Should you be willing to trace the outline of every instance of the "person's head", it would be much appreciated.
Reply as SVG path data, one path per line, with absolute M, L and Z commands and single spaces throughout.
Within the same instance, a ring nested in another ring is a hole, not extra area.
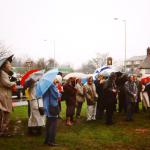
M 58 75 L 60 75 L 62 78 L 63 74 L 62 72 L 58 72 L 57 76 Z
M 62 83 L 62 76 L 60 75 L 56 75 L 56 80 L 60 83 Z
M 104 79 L 104 76 L 100 74 L 100 76 L 99 74 L 97 78 L 99 81 Z
M 134 81 L 137 81 L 137 75 L 133 75 Z
M 116 74 L 113 72 L 111 73 L 109 78 L 112 80 L 116 80 Z
M 89 78 L 88 76 L 87 83 L 90 85 L 94 84 L 93 83 L 93 77 L 91 75 Z
M 53 83 L 56 85 L 59 83 L 57 79 L 54 79 Z
M 32 89 L 34 86 L 36 82 L 36 81 L 31 78 L 30 78 L 26 80 L 25 81 L 24 88 L 27 89 L 27 88 Z
M 134 76 L 133 75 L 129 75 L 129 81 L 132 82 L 134 81 Z
M 81 78 L 77 78 L 76 80 L 76 84 L 77 83 L 81 84 L 82 82 Z
M 1 69 L 5 71 L 5 72 L 9 74 L 11 72 L 12 66 L 10 62 L 11 61 L 6 60 L 2 66 Z
M 68 83 L 72 86 L 75 87 L 76 82 L 75 78 L 71 77 L 68 79 Z

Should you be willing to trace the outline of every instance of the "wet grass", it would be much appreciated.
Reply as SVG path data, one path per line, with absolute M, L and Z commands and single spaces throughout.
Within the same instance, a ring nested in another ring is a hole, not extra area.
M 52 149 L 57 150 L 115 150 L 150 150 L 150 119 L 147 113 L 142 112 L 135 114 L 133 122 L 126 122 L 123 114 L 115 113 L 114 116 L 115 124 L 111 126 L 106 126 L 104 123 L 104 119 L 91 122 L 86 122 L 86 106 L 85 104 L 82 112 L 82 116 L 80 119 L 76 120 L 75 124 L 71 127 L 65 126 L 65 105 L 63 101 L 63 107 L 61 115 L 64 119 L 58 121 L 58 127 L 56 140 L 61 146 L 54 148 L 50 148 L 44 145 L 43 146 L 44 133 L 40 136 L 29 136 L 27 133 L 27 110 L 26 106 L 20 107 L 15 108 L 13 114 L 12 112 L 11 132 L 16 134 L 12 137 L 6 137 L 0 138 L 0 142 L 1 150 L 46 150 Z

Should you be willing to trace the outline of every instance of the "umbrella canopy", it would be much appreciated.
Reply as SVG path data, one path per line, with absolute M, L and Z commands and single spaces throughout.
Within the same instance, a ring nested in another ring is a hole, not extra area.
M 110 77 L 109 76 L 112 72 L 116 72 L 114 69 L 108 66 L 104 66 L 100 68 L 99 68 L 94 71 L 94 76 L 93 74 L 94 78 L 95 79 L 98 74 L 100 74 L 106 77 Z
M 0 67 L 1 67 L 7 59 L 9 61 L 12 62 L 12 59 L 14 55 L 10 55 L 0 58 Z
M 32 74 L 31 75 L 29 78 L 35 80 L 33 81 L 37 81 L 41 79 L 44 74 L 45 70 L 41 70 L 36 72 L 35 72 Z
M 141 79 L 141 83 L 144 84 L 146 84 L 150 82 L 150 76 L 143 76 Z
M 45 73 L 42 77 L 37 83 L 36 88 L 36 96 L 39 97 L 43 96 L 48 89 L 51 85 L 56 77 L 56 76 L 58 73 L 58 69 L 57 68 L 52 70 L 51 70 Z
M 108 66 L 102 66 L 104 67 L 97 68 L 94 72 L 94 74 L 97 74 L 105 70 L 110 69 L 112 69 Z
M 30 76 L 32 74 L 39 71 L 38 69 L 33 69 L 35 70 L 31 70 L 25 73 L 22 77 L 20 82 L 23 87 L 26 79 L 27 80 Z
M 62 79 L 67 80 L 72 77 L 75 78 L 79 78 L 83 79 L 87 78 L 88 75 L 84 74 L 85 73 L 74 72 L 72 73 L 70 73 L 66 75 L 66 76 Z
M 110 76 L 111 73 L 114 72 L 116 72 L 111 68 L 107 69 L 106 69 L 100 72 L 99 74 L 100 74 L 107 77 Z

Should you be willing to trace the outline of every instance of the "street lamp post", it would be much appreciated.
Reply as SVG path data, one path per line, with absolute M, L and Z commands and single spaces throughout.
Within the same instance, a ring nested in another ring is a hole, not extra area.
M 128 21 L 124 20 L 118 18 L 114 18 L 114 20 L 121 20 L 124 24 L 124 70 L 126 73 L 126 26 L 127 22 Z

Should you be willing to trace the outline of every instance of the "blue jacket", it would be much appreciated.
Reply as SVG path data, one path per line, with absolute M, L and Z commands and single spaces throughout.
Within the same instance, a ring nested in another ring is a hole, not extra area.
M 52 84 L 43 96 L 43 102 L 45 113 L 46 116 L 49 117 L 58 117 L 56 116 L 52 116 L 49 112 L 50 106 L 57 106 L 58 104 L 58 97 L 60 97 L 60 93 L 58 92 L 57 87 L 53 84 Z

